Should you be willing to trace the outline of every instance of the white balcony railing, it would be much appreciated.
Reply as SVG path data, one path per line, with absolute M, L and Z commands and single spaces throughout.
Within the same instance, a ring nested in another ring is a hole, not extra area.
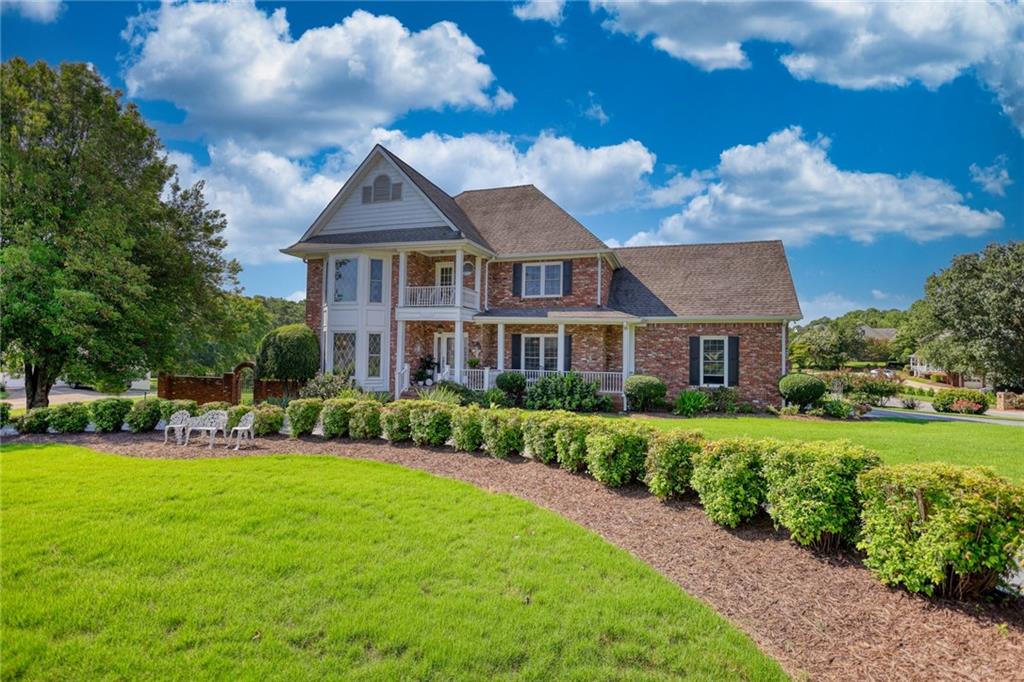
M 411 307 L 439 307 L 456 305 L 456 286 L 406 286 L 402 304 Z M 473 309 L 479 309 L 479 292 L 463 287 L 462 292 L 462 306 Z

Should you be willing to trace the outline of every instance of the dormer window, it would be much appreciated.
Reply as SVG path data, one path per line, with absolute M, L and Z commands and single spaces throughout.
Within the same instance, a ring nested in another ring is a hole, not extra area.
M 390 177 L 385 174 L 381 174 L 376 177 L 371 185 L 362 186 L 362 203 L 372 203 L 392 201 L 397 201 L 401 199 L 402 183 L 392 183 Z

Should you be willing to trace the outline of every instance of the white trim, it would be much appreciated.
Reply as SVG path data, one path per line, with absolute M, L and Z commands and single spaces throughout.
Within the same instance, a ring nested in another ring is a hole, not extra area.
M 564 287 L 564 261 L 548 261 L 526 262 L 522 263 L 521 297 L 530 299 L 545 298 L 562 298 Z M 540 284 L 542 293 L 538 294 L 527 294 L 526 279 L 526 270 L 530 267 L 540 267 Z M 559 270 L 559 282 L 557 294 L 550 294 L 546 292 L 545 285 L 547 268 L 557 266 Z
M 597 285 L 596 305 L 600 307 L 603 305 L 602 297 L 603 281 L 603 257 L 599 256 L 597 259 L 598 262 Z
M 505 324 L 499 321 L 497 328 L 497 333 L 498 337 L 497 342 L 497 369 L 500 371 L 504 371 L 505 367 Z
M 520 369 L 524 371 L 538 371 L 536 370 L 528 370 L 525 365 L 526 338 L 537 338 L 541 339 L 539 346 L 540 352 L 540 366 L 538 370 L 551 371 L 553 370 L 546 370 L 544 366 L 546 355 L 544 351 L 545 345 L 543 338 L 555 338 L 557 343 L 559 334 L 531 333 L 522 333 L 520 336 Z M 556 347 L 556 364 L 558 361 L 559 352 Z M 559 366 L 555 371 L 563 371 Z
M 427 253 L 434 251 L 450 253 L 456 248 L 461 246 L 469 253 L 479 253 L 485 256 L 492 256 L 493 252 L 465 239 L 448 240 L 385 242 L 377 242 L 365 244 L 343 244 L 297 243 L 289 247 L 278 250 L 282 253 L 302 258 L 318 257 L 328 253 L 340 253 L 348 251 L 360 252 L 367 249 L 381 250 L 388 249 L 417 251 Z
M 728 387 L 729 359 L 729 345 L 728 336 L 717 335 L 699 336 L 699 356 L 698 360 L 699 368 L 699 386 L 704 387 L 716 387 L 723 386 Z M 723 382 L 719 384 L 709 384 L 704 381 L 704 340 L 721 340 L 723 343 Z
M 557 369 L 560 371 L 565 371 L 565 323 L 558 323 L 557 344 Z

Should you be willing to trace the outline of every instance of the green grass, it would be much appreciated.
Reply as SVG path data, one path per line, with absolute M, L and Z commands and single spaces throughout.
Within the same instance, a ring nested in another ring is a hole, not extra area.
M 1003 475 L 1018 482 L 1024 482 L 1024 428 L 993 424 L 944 421 L 929 421 L 904 419 L 864 420 L 847 422 L 766 417 L 705 417 L 689 419 L 638 418 L 660 429 L 683 428 L 700 428 L 708 438 L 742 437 L 817 440 L 848 439 L 877 451 L 887 464 L 931 462 L 938 461 L 963 465 L 989 465 Z
M 785 679 L 779 667 L 738 630 L 644 564 L 563 518 L 518 499 L 391 465 L 323 457 L 286 456 L 178 461 L 132 459 L 65 446 L 6 447 L 0 457 L 3 535 L 2 678 L 65 679 L 126 678 L 361 679 Z

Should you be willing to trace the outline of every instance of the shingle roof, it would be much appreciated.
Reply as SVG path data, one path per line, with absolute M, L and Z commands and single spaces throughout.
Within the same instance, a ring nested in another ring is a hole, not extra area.
M 598 320 L 619 321 L 636 320 L 634 316 L 619 310 L 591 306 L 588 307 L 534 308 L 523 308 L 491 309 L 473 316 L 477 319 L 498 318 L 545 318 L 555 321 L 562 319 L 577 319 L 584 318 Z
M 408 228 L 314 235 L 303 242 L 311 244 L 327 244 L 350 245 L 375 244 L 456 240 L 462 239 L 459 235 L 446 226 L 424 228 Z
M 781 317 L 796 319 L 802 317 L 782 241 L 726 243 L 621 248 L 614 251 L 624 266 L 615 271 L 612 281 L 609 307 L 640 317 L 665 316 L 696 318 L 705 317 L 760 318 Z
M 455 201 L 469 218 L 492 249 L 500 256 L 520 254 L 559 253 L 606 250 L 608 246 L 532 184 L 501 188 L 465 191 L 455 197 Z

